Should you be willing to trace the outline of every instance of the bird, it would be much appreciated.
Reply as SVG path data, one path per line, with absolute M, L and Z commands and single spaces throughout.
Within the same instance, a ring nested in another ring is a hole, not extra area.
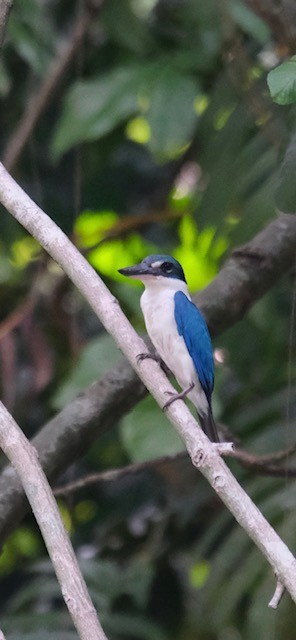
M 167 408 L 174 400 L 187 398 L 195 405 L 203 431 L 212 442 L 219 442 L 217 430 L 212 411 L 212 394 L 214 386 L 214 365 L 212 343 L 206 322 L 201 312 L 191 300 L 186 280 L 182 266 L 176 259 L 169 255 L 153 254 L 143 259 L 139 264 L 119 269 L 119 273 L 130 278 L 139 279 L 144 285 L 145 289 L 141 297 L 140 304 L 144 318 L 147 332 L 155 348 L 157 355 L 147 354 L 139 354 L 138 358 L 139 362 L 147 357 L 162 361 L 173 374 L 183 392 L 173 394 L 163 408 Z

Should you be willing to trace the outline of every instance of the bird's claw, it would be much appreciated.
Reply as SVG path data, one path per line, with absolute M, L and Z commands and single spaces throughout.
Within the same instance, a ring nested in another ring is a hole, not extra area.
M 165 391 L 165 395 L 166 394 L 171 396 L 169 400 L 167 401 L 163 407 L 163 411 L 165 411 L 171 404 L 177 400 L 184 400 L 190 392 L 194 387 L 194 383 L 190 383 L 192 384 L 186 389 L 179 393 L 175 393 L 170 391 Z
M 146 359 L 151 359 L 157 362 L 158 363 L 160 363 L 160 359 L 155 355 L 152 354 L 148 352 L 144 353 L 141 353 L 136 356 L 137 363 L 138 365 L 141 364 L 142 361 Z

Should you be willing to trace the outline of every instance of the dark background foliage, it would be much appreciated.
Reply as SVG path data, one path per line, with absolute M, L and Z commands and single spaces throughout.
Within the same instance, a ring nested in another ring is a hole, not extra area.
M 112 289 L 138 331 L 144 329 L 139 307 L 140 288 L 125 282 L 116 271 L 152 252 L 172 253 L 184 266 L 192 293 L 209 284 L 235 246 L 248 241 L 276 216 L 276 209 L 295 212 L 295 59 L 269 75 L 270 96 L 267 83 L 268 72 L 293 53 L 292 3 L 274 19 L 274 2 L 259 2 L 252 13 L 253 2 L 209 0 L 108 0 L 101 4 L 50 0 L 15 0 L 8 24 L 0 67 L 2 161 L 24 188 L 72 238 Z M 266 608 L 275 583 L 267 564 L 184 455 L 146 466 L 136 473 L 127 472 L 112 481 L 105 478 L 58 499 L 94 601 L 109 639 L 212 640 L 294 639 L 295 609 L 287 596 L 276 614 Z M 31 238 L 2 210 L 0 226 L 0 350 L 2 399 L 30 438 L 52 416 L 92 382 L 105 375 L 121 355 L 74 288 Z M 281 450 L 294 443 L 295 401 L 294 315 L 295 292 L 292 272 L 254 306 L 245 318 L 215 341 L 216 368 L 215 415 L 232 432 L 244 448 L 258 455 Z M 1 589 L 0 608 L 1 626 L 9 639 L 75 638 L 33 517 L 28 516 L 6 542 L 0 559 Z M 66 484 L 81 476 L 184 451 L 182 444 L 150 397 L 145 399 L 106 432 L 55 483 Z M 292 549 L 296 549 L 295 480 L 261 476 L 231 461 L 235 475 Z

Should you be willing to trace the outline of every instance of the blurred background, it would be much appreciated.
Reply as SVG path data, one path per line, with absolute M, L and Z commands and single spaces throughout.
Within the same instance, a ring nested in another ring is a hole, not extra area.
M 296 19 L 294 2 L 231 0 L 112 0 L 100 1 L 14 0 L 0 62 L 1 158 L 18 182 L 71 238 L 113 291 L 137 331 L 145 331 L 139 305 L 141 286 L 123 280 L 116 269 L 135 263 L 150 253 L 172 253 L 183 265 L 192 294 L 209 285 L 234 248 L 248 241 L 276 217 L 276 210 L 295 212 L 295 105 L 281 106 L 272 101 L 267 84 L 267 74 L 296 50 Z M 65 490 L 58 501 L 93 599 L 109 640 L 254 640 L 295 640 L 296 608 L 286 595 L 276 613 L 266 607 L 276 585 L 271 569 L 199 473 L 188 463 L 182 443 L 160 410 L 133 378 L 120 394 L 128 398 L 120 411 L 115 399 L 94 422 L 92 434 L 80 440 L 74 459 L 66 458 L 59 472 L 51 472 L 55 488 L 91 474 L 103 474 L 94 482 Z M 95 381 L 118 380 L 122 355 L 72 284 L 26 232 L 1 208 L 0 235 L 0 397 L 30 438 L 50 419 L 71 403 Z M 295 443 L 295 276 L 292 271 L 255 304 L 245 318 L 215 339 L 216 373 L 214 413 L 243 448 L 258 456 L 286 449 Z M 10 640 L 71 640 L 76 638 L 33 516 L 27 515 L 6 538 L 0 558 L 0 626 Z M 295 481 L 284 470 L 294 462 L 286 456 L 274 477 L 230 460 L 233 472 L 294 553 L 296 545 Z M 128 465 L 137 465 L 111 478 L 103 472 Z M 160 456 L 171 456 L 153 463 Z

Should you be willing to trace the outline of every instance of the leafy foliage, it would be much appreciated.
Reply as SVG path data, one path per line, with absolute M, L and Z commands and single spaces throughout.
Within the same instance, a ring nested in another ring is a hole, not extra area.
M 223 260 L 236 244 L 248 242 L 275 214 L 275 208 L 295 212 L 295 56 L 269 71 L 279 53 L 269 27 L 240 0 L 197 2 L 193 0 L 157 1 L 107 0 L 99 12 L 94 12 L 83 44 L 51 93 L 13 170 L 26 189 L 71 237 L 106 281 L 138 331 L 144 329 L 139 307 L 140 287 L 126 284 L 116 269 L 136 262 L 149 253 L 170 253 L 182 262 L 192 293 L 210 283 Z M 294 635 L 295 610 L 287 598 L 275 616 L 266 606 L 275 583 L 262 558 L 203 480 L 180 455 L 174 462 L 151 464 L 151 468 L 83 488 L 59 504 L 110 640 L 141 639 L 177 640 L 266 639 L 286 640 Z M 91 312 L 55 266 L 24 231 L 3 210 L 1 214 L 0 265 L 1 335 L 1 396 L 30 436 L 56 411 L 116 363 L 119 352 Z M 294 439 L 292 428 L 295 418 L 295 368 L 293 338 L 293 285 L 288 278 L 255 305 L 247 318 L 218 339 L 214 412 L 241 440 L 243 447 L 259 455 L 285 448 Z M 79 2 L 77 12 L 68 1 L 15 0 L 0 66 L 2 156 L 11 148 L 13 136 L 30 103 L 30 116 L 34 118 L 38 93 L 64 56 L 61 42 L 70 41 L 74 26 L 88 8 Z M 28 638 L 69 640 L 75 636 L 32 518 L 28 519 L 8 541 L 0 560 L 1 586 L 1 625 L 12 640 Z M 146 399 L 99 440 L 61 481 L 183 450 L 183 446 L 151 399 Z M 295 481 L 260 477 L 232 462 L 233 472 L 293 550 L 295 546 Z
M 287 105 L 296 102 L 296 56 L 292 56 L 287 62 L 285 62 L 274 69 L 268 74 L 268 84 L 273 100 L 281 105 Z

